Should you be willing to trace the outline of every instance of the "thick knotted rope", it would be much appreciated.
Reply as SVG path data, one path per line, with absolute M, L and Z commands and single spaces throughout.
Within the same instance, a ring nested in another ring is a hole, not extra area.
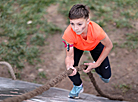
M 71 69 L 67 70 L 59 75 L 53 79 L 49 81 L 49 82 L 42 86 L 35 89 L 34 90 L 24 94 L 14 97 L 8 98 L 0 102 L 23 102 L 21 101 L 26 100 L 34 97 L 35 96 L 42 94 L 43 92 L 49 89 L 49 88 L 54 86 L 60 82 L 65 78 L 70 75 L 73 71 L 74 70 Z M 98 93 L 102 96 L 108 98 L 112 100 L 123 100 L 123 98 L 121 97 L 116 97 L 112 96 L 112 97 L 109 95 L 103 93 L 98 86 L 99 85 L 97 85 L 92 73 L 90 72 L 89 71 L 88 75 L 91 80 L 91 81 L 93 84 Z M 87 67 L 83 65 L 81 66 L 79 67 L 81 68 L 76 67 L 77 71 L 81 71 L 83 69 Z
M 115 96 L 103 93 L 100 89 L 95 80 L 95 78 L 94 78 L 92 73 L 90 72 L 86 74 L 89 76 L 89 77 L 95 88 L 98 93 L 102 96 L 107 98 L 111 100 L 118 100 L 123 101 L 123 97 L 121 96 Z

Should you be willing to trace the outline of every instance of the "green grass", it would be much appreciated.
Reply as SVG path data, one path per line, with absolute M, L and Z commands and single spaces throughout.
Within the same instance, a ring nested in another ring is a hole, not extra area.
M 118 28 L 128 28 L 129 29 L 134 27 L 130 24 L 130 23 L 128 19 L 122 18 L 124 19 L 115 19 L 114 21 L 117 29 Z
M 0 36 L 2 40 L 0 42 L 0 48 L 1 60 L 7 61 L 15 67 L 19 68 L 23 68 L 24 67 L 24 63 L 29 62 L 27 63 L 33 64 L 40 60 L 39 58 L 41 51 L 39 50 L 39 46 L 41 46 L 45 45 L 45 41 L 48 36 L 48 35 L 53 34 L 56 32 L 61 32 L 61 29 L 52 24 L 49 24 L 44 16 L 45 14 L 46 16 L 46 8 L 51 4 L 55 3 L 57 1 L 55 0 L 9 0 L 3 0 L 5 1 L 1 1 L 0 6 Z M 27 23 L 30 22 L 32 23 Z
M 94 15 L 90 19 L 94 21 L 104 28 L 105 32 L 111 30 L 105 27 L 109 25 L 113 25 L 117 28 L 114 29 L 120 29 L 120 30 L 125 28 L 134 30 L 133 26 L 131 22 L 137 22 L 138 20 L 138 1 L 136 0 L 58 0 L 60 1 L 54 0 L 5 0 L 1 0 L 0 7 L 0 39 L 1 37 L 0 44 L 0 52 L 1 56 L 0 59 L 6 61 L 8 61 L 13 67 L 22 68 L 24 67 L 24 63 L 34 64 L 38 62 L 40 62 L 40 58 L 39 58 L 41 54 L 40 47 L 45 45 L 47 43 L 46 41 L 47 37 L 51 34 L 55 34 L 55 32 L 63 32 L 59 28 L 52 24 L 47 22 L 47 18 L 43 15 L 47 14 L 46 10 L 47 8 L 50 4 L 59 3 L 60 7 L 59 11 L 68 19 L 68 13 L 73 4 L 82 3 L 88 6 Z M 122 46 L 127 47 L 125 48 L 131 47 L 135 49 L 138 48 L 137 45 L 137 30 L 134 31 L 136 32 L 129 32 L 129 34 L 126 34 L 126 41 Z
M 44 72 L 39 72 L 38 74 L 39 78 L 43 78 L 47 79 L 47 78 Z
M 117 29 L 121 30 L 125 28 L 127 29 L 131 29 L 132 30 L 131 36 L 132 35 L 135 39 L 137 37 L 135 33 L 136 32 L 138 32 L 133 26 L 133 23 L 131 22 L 137 22 L 138 20 L 138 8 L 137 10 L 138 5 L 138 1 L 136 0 L 74 0 L 60 0 L 60 8 L 63 8 L 59 10 L 62 14 L 66 16 L 68 20 L 68 13 L 70 9 L 74 4 L 81 3 L 87 5 L 91 11 L 93 15 L 94 16 L 90 18 L 91 20 L 96 22 L 97 23 L 107 32 L 110 30 L 110 31 L 113 29 L 109 29 L 105 26 L 114 26 L 117 31 Z M 126 48 L 130 47 L 130 45 L 132 45 L 134 49 L 138 47 L 136 47 L 137 41 L 134 41 L 131 39 L 128 40 L 128 36 L 124 36 L 126 37 L 126 42 L 122 45 Z M 135 32 L 132 32 L 134 31 L 135 29 Z M 69 24 L 69 21 L 68 22 Z
M 137 49 L 138 47 L 138 32 L 133 32 L 135 33 L 127 33 L 126 36 L 127 41 L 121 46 L 128 47 L 129 45 L 129 49 Z
M 125 93 L 133 88 L 132 87 L 130 84 L 128 84 L 122 83 L 124 84 L 114 85 L 115 88 L 119 89 L 124 93 Z
M 109 20 L 109 23 L 111 19 L 115 19 L 113 17 L 114 13 L 118 12 L 119 14 L 119 16 L 115 18 L 117 19 L 121 19 L 123 17 L 127 18 L 136 19 L 138 18 L 137 13 L 138 15 L 137 5 L 138 7 L 138 1 L 136 0 L 111 0 L 113 1 L 109 0 L 82 0 L 66 0 L 66 3 L 65 0 L 60 0 L 60 5 L 63 8 L 59 10 L 63 13 L 61 14 L 63 14 L 67 17 L 68 16 L 68 12 L 72 6 L 73 5 L 79 3 L 81 3 L 87 5 L 90 9 L 94 15 L 94 20 Z M 93 20 L 93 16 L 91 19 Z

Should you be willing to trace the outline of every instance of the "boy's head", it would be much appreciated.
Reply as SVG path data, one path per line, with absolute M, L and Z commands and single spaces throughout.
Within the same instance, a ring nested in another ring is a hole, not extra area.
M 81 18 L 88 19 L 89 17 L 89 11 L 87 7 L 85 5 L 81 4 L 77 4 L 73 6 L 69 12 L 69 16 L 68 14 L 70 20 L 71 19 L 77 19 Z
M 87 30 L 89 22 L 89 12 L 86 6 L 85 6 L 81 4 L 77 4 L 73 6 L 69 12 L 69 17 L 71 26 L 74 32 L 77 32 L 75 33 L 79 35 L 83 33 L 86 34 L 87 32 Z

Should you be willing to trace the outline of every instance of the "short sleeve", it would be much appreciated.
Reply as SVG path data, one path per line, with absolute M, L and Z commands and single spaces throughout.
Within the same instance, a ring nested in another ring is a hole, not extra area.
M 95 28 L 94 26 L 96 37 L 97 40 L 102 40 L 106 37 L 106 33 L 105 32 L 99 25 L 95 23 Z
M 102 28 L 101 30 L 97 37 L 98 40 L 103 40 L 106 36 L 106 34 Z
M 71 44 L 74 44 L 75 40 L 75 36 L 72 31 L 70 27 L 68 27 L 65 31 L 63 37 L 62 35 L 62 39 L 63 39 L 67 42 Z

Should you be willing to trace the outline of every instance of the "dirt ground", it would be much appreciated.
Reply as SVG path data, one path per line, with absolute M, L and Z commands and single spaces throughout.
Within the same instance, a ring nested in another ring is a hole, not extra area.
M 112 75 L 111 79 L 109 83 L 105 83 L 101 81 L 101 80 L 96 73 L 94 73 L 94 77 L 95 77 L 97 83 L 103 92 L 112 95 L 122 95 L 125 99 L 127 101 L 133 102 L 137 102 L 138 98 L 138 67 L 137 69 L 138 63 L 138 50 L 133 50 L 131 51 L 127 49 L 123 48 L 116 47 L 110 52 L 109 57 L 111 65 L 112 71 Z M 21 79 L 19 80 L 23 80 L 31 82 L 35 82 L 43 84 L 60 74 L 61 72 L 65 71 L 65 66 L 64 62 L 65 56 L 65 49 L 62 42 L 62 38 L 63 33 L 61 34 L 56 34 L 49 36 L 49 38 L 45 41 L 50 43 L 41 48 L 42 50 L 43 48 L 43 52 L 41 56 L 42 63 L 32 66 L 33 65 L 28 65 L 26 64 L 24 69 L 20 71 L 21 73 Z M 64 30 L 67 26 L 66 21 L 66 19 L 56 11 L 58 6 L 59 5 L 52 5 L 47 9 L 48 15 L 44 15 L 48 18 L 48 22 L 51 22 L 58 26 Z M 116 27 L 109 25 L 111 26 L 106 26 L 110 29 L 115 29 L 115 31 L 113 32 L 109 31 L 108 34 L 111 40 L 116 43 L 120 44 L 124 39 L 123 37 L 126 32 L 129 32 L 129 30 L 124 28 L 120 30 L 115 28 Z M 84 93 L 95 94 L 93 95 L 98 95 L 98 94 L 94 88 L 88 77 L 84 72 L 80 72 L 84 87 Z M 62 82 L 55 86 L 61 88 L 71 90 L 72 88 L 72 82 L 67 78 L 65 78 Z M 88 53 L 84 53 L 81 59 L 80 63 L 81 65 L 84 61 L 91 62 L 90 54 Z M 1 76 L 8 77 L 8 73 L 5 67 L 0 72 Z M 46 78 L 40 78 L 38 74 L 39 72 L 43 72 L 46 74 Z M 15 72 L 17 72 L 16 68 L 15 70 L 14 68 Z

